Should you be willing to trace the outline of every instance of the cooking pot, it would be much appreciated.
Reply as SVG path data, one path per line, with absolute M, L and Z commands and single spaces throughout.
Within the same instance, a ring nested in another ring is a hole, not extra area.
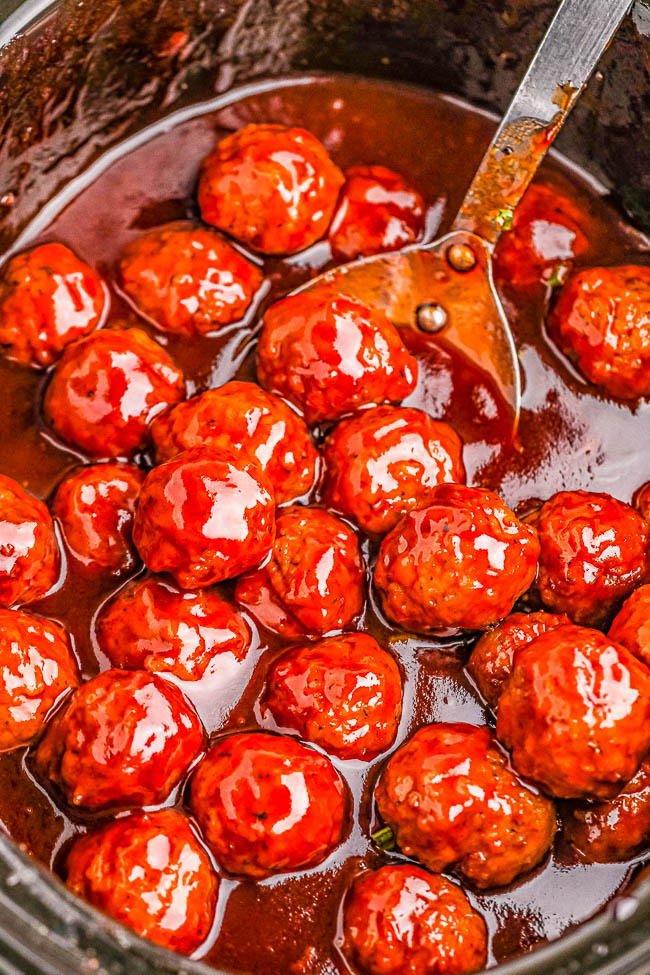
M 25 0 L 0 0 L 0 253 L 7 249 L 37 212 L 99 156 L 153 122 L 263 76 L 339 71 L 413 82 L 457 95 L 498 113 L 505 106 L 556 7 L 557 0 L 313 0 Z M 214 969 L 155 947 L 76 899 L 55 879 L 0 833 L 0 973 L 30 975 L 143 975 L 147 973 L 214 973 Z M 558 148 L 606 186 L 640 229 L 650 230 L 650 8 L 637 0 L 560 138 Z M 643 874 L 596 918 L 559 940 L 498 968 L 500 975 L 647 975 L 650 971 L 650 878 Z

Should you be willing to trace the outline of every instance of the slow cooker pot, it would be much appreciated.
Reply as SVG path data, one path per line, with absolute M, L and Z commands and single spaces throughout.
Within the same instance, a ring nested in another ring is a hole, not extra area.
M 336 71 L 414 82 L 466 98 L 495 112 L 503 109 L 556 7 L 557 0 L 321 0 L 61 0 L 57 2 L 0 0 L 0 250 L 5 251 L 39 210 L 99 156 L 153 122 L 263 76 Z M 0 973 L 30 975 L 208 973 L 216 970 L 154 947 L 79 901 L 0 832 Z M 637 0 L 559 140 L 559 149 L 589 171 L 614 194 L 637 226 L 650 231 L 650 95 L 650 8 Z M 503 975 L 579 975 L 643 975 L 650 972 L 650 879 L 643 874 L 597 917 L 567 936 L 497 969 Z

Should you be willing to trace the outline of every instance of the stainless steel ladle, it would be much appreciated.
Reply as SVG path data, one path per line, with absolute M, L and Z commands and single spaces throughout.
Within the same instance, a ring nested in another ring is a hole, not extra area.
M 450 233 L 429 244 L 409 246 L 401 251 L 360 260 L 325 272 L 298 290 L 324 289 L 349 294 L 384 310 L 397 327 L 417 325 L 426 331 L 443 333 L 445 339 L 491 375 L 512 411 L 514 436 L 521 406 L 521 377 L 516 348 L 508 322 L 493 283 L 491 251 L 500 233 L 509 226 L 515 209 L 547 151 L 586 84 L 599 59 L 631 5 L 631 0 L 563 0 L 482 160 L 468 190 Z

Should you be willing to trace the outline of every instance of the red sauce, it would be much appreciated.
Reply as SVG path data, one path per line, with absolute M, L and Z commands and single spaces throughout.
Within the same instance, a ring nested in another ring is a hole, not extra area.
M 322 140 L 340 169 L 373 164 L 397 170 L 424 198 L 428 239 L 448 228 L 494 126 L 488 117 L 456 101 L 411 88 L 365 80 L 333 78 L 264 87 L 237 101 L 231 94 L 220 106 L 152 130 L 151 138 L 125 150 L 78 193 L 45 227 L 42 216 L 19 244 L 60 240 L 115 284 L 118 256 L 123 247 L 146 229 L 198 215 L 195 190 L 199 162 L 223 136 L 253 121 L 303 126 Z M 546 292 L 541 286 L 515 305 L 510 294 L 503 295 L 520 349 L 526 384 L 517 446 L 506 449 L 508 425 L 489 378 L 456 357 L 439 338 L 412 331 L 405 339 L 421 365 L 418 386 L 405 402 L 450 423 L 464 439 L 468 482 L 498 490 L 511 507 L 565 488 L 605 491 L 627 502 L 650 471 L 650 404 L 622 404 L 603 397 L 588 386 L 547 340 L 542 325 Z M 335 761 L 354 797 L 355 815 L 343 844 L 321 865 L 302 873 L 275 876 L 258 884 L 221 881 L 215 930 L 200 954 L 213 964 L 266 975 L 347 972 L 336 945 L 341 896 L 361 862 L 377 866 L 391 858 L 373 848 L 368 838 L 373 819 L 372 788 L 383 758 L 369 764 Z M 469 896 L 486 916 L 492 937 L 490 959 L 500 961 L 566 930 L 597 911 L 629 879 L 632 864 L 586 865 L 559 838 L 550 861 L 509 890 Z M 424 638 L 409 640 L 382 625 L 369 602 L 361 626 L 397 653 L 407 678 L 404 706 L 397 742 L 422 724 L 441 720 L 480 723 L 488 717 L 463 670 L 468 644 Z M 43 374 L 0 359 L 0 471 L 13 476 L 38 497 L 49 500 L 64 474 L 79 464 L 80 455 L 61 444 L 43 422 L 40 406 L 45 379 Z M 56 868 L 70 835 L 83 833 L 97 819 L 85 813 L 69 819 L 35 781 L 22 750 L 0 756 L 0 820 L 9 834 L 40 861 Z M 243 662 L 226 652 L 203 681 L 180 683 L 212 734 L 263 725 L 259 701 L 267 671 L 283 644 L 258 634 L 254 627 L 254 649 Z M 589 244 L 579 263 L 649 263 L 648 242 L 627 226 L 594 186 L 557 158 L 545 162 L 540 180 L 568 196 L 582 217 Z M 188 394 L 234 379 L 254 379 L 253 346 L 259 305 L 243 327 L 224 327 L 217 338 L 155 335 L 188 378 Z M 64 623 L 73 638 L 85 679 L 110 666 L 93 637 L 93 619 L 112 591 L 69 560 L 55 593 L 28 608 Z M 289 259 L 270 258 L 262 262 L 268 283 L 261 300 L 262 308 L 314 275 L 329 259 L 328 244 L 319 243 Z M 150 330 L 114 288 L 108 321 L 123 321 Z

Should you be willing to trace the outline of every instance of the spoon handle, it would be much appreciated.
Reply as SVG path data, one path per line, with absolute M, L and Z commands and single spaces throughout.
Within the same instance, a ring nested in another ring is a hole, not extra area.
M 472 230 L 493 244 L 502 229 L 507 229 L 514 211 L 547 151 L 581 93 L 598 61 L 632 4 L 632 0 L 563 0 L 531 62 L 477 170 L 454 223 L 454 229 Z

